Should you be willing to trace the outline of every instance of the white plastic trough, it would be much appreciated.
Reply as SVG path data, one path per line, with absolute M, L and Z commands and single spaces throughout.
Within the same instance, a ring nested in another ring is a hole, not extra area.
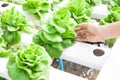
M 105 16 L 109 14 L 109 9 L 108 11 L 107 5 L 102 4 L 100 5 L 99 5 L 95 7 L 93 7 L 92 14 L 92 18 L 95 19 L 101 19 L 105 17 Z
M 105 47 L 99 47 L 95 45 L 88 44 L 80 42 L 76 42 L 74 45 L 64 50 L 61 58 L 75 63 L 87 66 L 95 69 L 100 70 L 106 60 L 110 55 L 110 51 L 111 51 L 109 48 Z M 97 56 L 93 54 L 93 52 L 95 49 L 99 49 L 104 51 L 104 54 L 101 56 Z
M 120 38 L 118 39 L 117 40 L 114 45 L 111 51 L 111 55 L 110 56 L 106 61 L 101 69 L 99 74 L 96 80 L 120 80 Z
M 61 71 L 57 69 L 51 67 L 50 74 L 50 79 L 48 80 L 87 80 L 85 79 L 80 77 L 66 72 Z M 0 58 L 0 76 L 5 78 L 9 80 L 11 80 L 11 78 L 9 76 L 7 71 L 8 71 L 6 66 L 8 61 L 8 58 Z

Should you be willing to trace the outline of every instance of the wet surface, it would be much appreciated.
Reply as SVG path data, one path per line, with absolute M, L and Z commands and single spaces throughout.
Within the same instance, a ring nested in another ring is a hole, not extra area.
M 64 71 L 78 76 L 85 78 L 89 80 L 96 80 L 97 75 L 98 77 L 99 71 L 85 66 L 74 63 L 64 60 L 63 59 Z M 51 65 L 54 67 L 58 69 L 59 69 L 58 63 L 57 60 L 52 61 L 55 62 Z

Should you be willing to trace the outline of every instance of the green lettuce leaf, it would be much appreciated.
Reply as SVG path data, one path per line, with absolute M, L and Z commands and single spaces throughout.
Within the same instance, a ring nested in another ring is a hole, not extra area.
M 43 36 L 48 40 L 52 42 L 62 42 L 62 37 L 58 34 L 52 34 L 45 32 L 43 32 Z
M 2 13 L 0 19 L 0 27 L 5 30 L 12 32 L 17 31 L 23 31 L 27 33 L 32 33 L 34 29 L 34 26 L 26 21 L 26 16 L 21 13 L 14 8 L 16 7 L 13 7 L 9 10 L 7 10 Z
M 21 39 L 21 35 L 20 32 L 17 31 L 13 32 L 5 31 L 3 35 L 4 38 L 8 45 L 13 45 L 19 43 Z
M 20 48 L 16 53 L 12 54 L 10 58 L 9 59 L 7 66 L 9 74 L 12 79 L 13 80 L 49 80 L 49 74 L 51 62 L 52 61 L 51 58 L 45 50 L 44 48 L 38 45 L 34 44 L 29 44 L 31 45 L 25 45 Z M 21 77 L 18 79 L 16 78 Z
M 88 3 L 84 0 L 69 0 L 69 4 L 68 2 L 67 8 L 70 10 L 71 14 L 71 17 L 74 18 L 74 19 L 78 24 L 84 22 L 88 22 L 89 18 L 90 20 L 91 14 L 90 7 Z
M 51 16 L 49 17 L 45 20 L 42 21 L 44 22 L 42 22 L 40 31 L 35 35 L 33 37 L 33 42 L 42 46 L 44 46 L 47 51 L 52 58 L 57 58 L 61 56 L 62 55 L 62 51 L 66 48 L 70 46 L 74 43 L 76 36 L 76 32 L 75 34 L 74 29 L 77 23 L 73 20 L 75 19 L 71 19 L 71 15 L 68 9 L 66 8 L 61 8 L 53 12 L 52 18 Z
M 49 12 L 51 9 L 51 2 L 50 4 L 49 0 L 26 0 L 24 4 L 22 4 L 24 10 L 26 10 L 30 13 L 36 15 L 37 18 L 40 19 L 41 19 L 41 18 L 44 14 Z

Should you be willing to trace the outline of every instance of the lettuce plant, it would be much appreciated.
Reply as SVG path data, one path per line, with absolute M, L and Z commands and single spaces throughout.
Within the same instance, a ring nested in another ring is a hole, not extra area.
M 8 80 L 2 77 L 0 77 L 0 80 Z
M 0 57 L 7 57 L 12 53 L 12 49 L 7 49 L 7 46 L 5 42 L 3 36 L 2 38 L 3 33 L 4 32 L 0 31 Z
M 64 0 L 53 0 L 53 4 L 58 4 Z
M 108 2 L 107 3 L 109 11 L 110 10 L 114 7 L 120 7 L 120 1 L 118 0 L 112 0 Z
M 71 17 L 79 24 L 79 23 L 86 22 L 90 19 L 91 15 L 90 7 L 88 3 L 84 0 L 69 0 L 68 5 L 67 6 L 71 13 Z
M 84 0 L 91 6 L 96 6 L 101 4 L 103 2 L 100 0 Z
M 29 24 L 26 20 L 26 16 L 21 13 L 14 8 L 16 7 L 13 7 L 9 10 L 7 10 L 2 13 L 0 19 L 0 23 L 1 23 L 0 27 L 3 29 L 11 32 L 16 31 L 23 31 L 27 33 L 32 33 L 34 28 L 34 27 L 30 22 Z
M 17 52 L 12 54 L 9 59 L 7 66 L 9 75 L 10 76 L 12 80 L 49 80 L 49 73 L 51 62 L 52 61 L 50 57 L 43 47 L 40 46 L 35 44 L 31 44 L 29 45 L 25 45 L 20 48 Z
M 19 43 L 21 39 L 21 36 L 20 31 L 23 31 L 27 33 L 32 33 L 34 31 L 34 27 L 30 22 L 29 24 L 26 20 L 26 16 L 21 13 L 14 8 L 16 7 L 13 7 L 9 10 L 7 10 L 2 13 L 0 17 L 0 26 L 4 32 L 3 31 L 3 36 L 8 45 L 13 45 Z
M 41 28 L 42 28 L 38 33 L 33 36 L 33 41 L 38 44 L 45 47 L 45 48 L 49 54 L 52 58 L 57 58 L 61 56 L 63 50 L 68 47 L 72 45 L 74 42 L 76 35 L 74 31 L 75 25 L 76 27 L 76 22 L 70 18 L 71 16 L 71 15 L 68 9 L 64 8 L 60 8 L 62 9 L 59 9 L 53 12 L 53 16 L 52 17 L 48 17 L 48 19 L 44 20 L 43 21 L 41 24 Z
M 41 18 L 44 14 L 49 12 L 51 9 L 51 5 L 50 0 L 26 0 L 24 4 L 23 5 L 23 9 L 28 11 L 30 13 L 36 15 L 38 19 L 42 19 Z

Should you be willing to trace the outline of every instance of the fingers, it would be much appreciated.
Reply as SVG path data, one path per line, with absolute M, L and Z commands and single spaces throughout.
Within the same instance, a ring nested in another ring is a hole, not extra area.
M 75 27 L 75 31 L 77 35 L 76 40 L 77 41 L 87 41 L 86 34 L 87 27 L 86 29 L 87 25 L 87 23 L 81 23 L 83 24 L 78 24 L 76 29 Z
M 77 35 L 76 40 L 79 41 L 83 41 L 81 42 L 86 41 L 87 41 L 87 34 L 86 30 L 81 30 L 76 32 Z
M 80 30 L 76 32 L 77 36 L 86 36 L 86 30 Z
M 83 42 L 84 42 L 88 41 L 86 37 L 82 36 L 78 36 L 76 39 L 76 41 Z
M 83 24 L 78 24 L 76 29 L 75 27 L 75 32 L 79 31 L 80 30 L 86 30 L 87 28 L 87 23 L 81 23 Z

